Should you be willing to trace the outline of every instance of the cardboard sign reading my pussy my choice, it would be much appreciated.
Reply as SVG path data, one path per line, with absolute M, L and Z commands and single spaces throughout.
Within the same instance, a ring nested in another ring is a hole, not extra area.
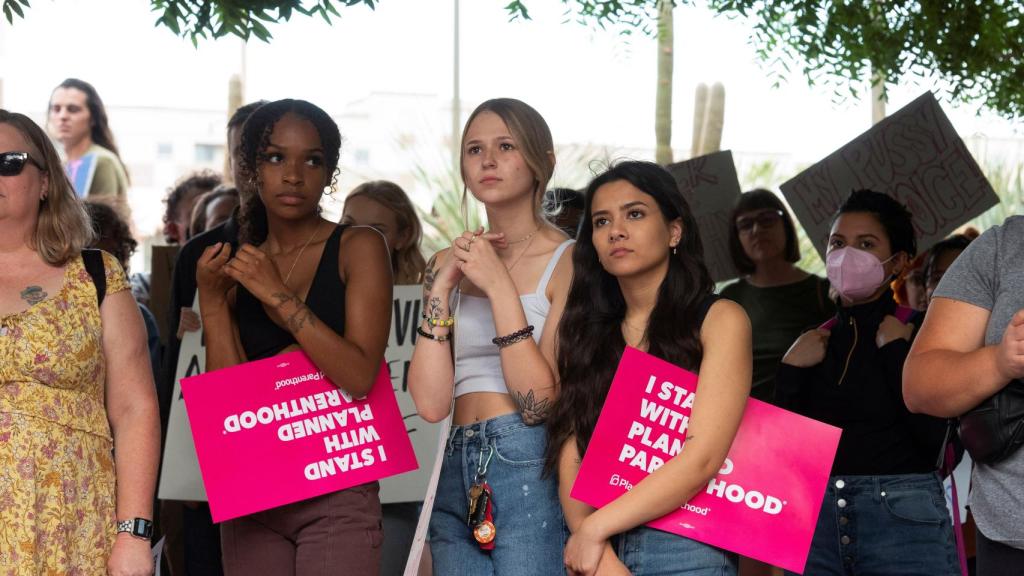
M 753 399 L 749 399 L 738 431 L 722 470 L 699 492 L 678 510 L 651 522 L 647 525 L 742 554 L 798 573 L 803 571 L 841 430 Z M 685 440 L 698 383 L 697 375 L 634 348 L 625 349 L 570 496 L 598 508 L 619 497 L 674 456 L 685 458 Z
M 369 395 L 361 400 L 350 397 L 327 379 L 304 353 L 297 351 L 183 379 L 181 385 L 213 519 L 219 522 L 413 470 L 418 465 L 396 401 L 386 365 L 382 365 Z

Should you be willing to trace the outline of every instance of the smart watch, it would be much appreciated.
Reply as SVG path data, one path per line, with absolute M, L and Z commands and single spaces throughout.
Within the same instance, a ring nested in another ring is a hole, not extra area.
M 134 537 L 147 540 L 151 539 L 153 531 L 153 523 L 149 520 L 142 518 L 135 518 L 128 520 L 121 520 L 116 523 L 117 533 L 129 532 Z

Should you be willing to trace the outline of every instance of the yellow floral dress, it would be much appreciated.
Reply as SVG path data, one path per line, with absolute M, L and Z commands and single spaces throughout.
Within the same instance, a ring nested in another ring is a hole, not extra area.
M 105 566 L 115 538 L 115 482 L 111 432 L 105 407 L 106 367 L 101 345 L 101 323 L 94 284 L 79 255 L 65 266 L 64 285 L 58 293 L 22 312 L 0 317 L 0 576 L 75 575 L 105 575 Z M 103 252 L 107 295 L 130 288 L 126 276 L 115 258 Z

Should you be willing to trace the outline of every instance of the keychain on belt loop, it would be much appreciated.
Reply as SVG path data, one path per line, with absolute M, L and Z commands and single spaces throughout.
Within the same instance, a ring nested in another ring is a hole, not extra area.
M 469 491 L 469 509 L 467 517 L 467 523 L 473 531 L 473 535 L 482 550 L 493 550 L 495 546 L 494 541 L 496 534 L 493 513 L 493 492 L 486 480 L 487 469 L 494 453 L 493 443 L 487 443 L 486 448 L 487 454 L 485 460 L 483 447 L 481 450 L 473 483 Z

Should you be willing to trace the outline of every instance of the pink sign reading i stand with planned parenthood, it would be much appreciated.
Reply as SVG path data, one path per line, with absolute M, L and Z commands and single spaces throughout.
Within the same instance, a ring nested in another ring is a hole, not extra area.
M 682 508 L 647 525 L 732 551 L 802 574 L 840 435 L 840 429 L 792 413 L 754 399 L 749 399 L 737 434 L 721 471 Z M 638 350 L 628 347 L 623 355 L 570 496 L 599 508 L 628 491 L 662 464 L 683 450 L 686 432 L 698 382 L 695 374 Z
M 327 379 L 303 352 L 297 351 L 183 379 L 181 385 L 213 520 L 220 522 L 413 470 L 417 467 L 415 455 L 398 408 L 386 365 L 382 365 L 369 396 L 353 400 Z

